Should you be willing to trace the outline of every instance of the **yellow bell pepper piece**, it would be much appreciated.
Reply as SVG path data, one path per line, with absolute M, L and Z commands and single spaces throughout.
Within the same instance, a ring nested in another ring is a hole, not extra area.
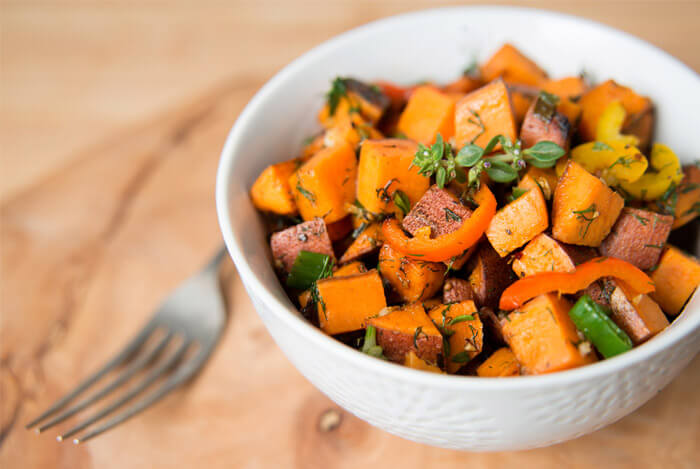
M 621 181 L 632 182 L 640 178 L 648 167 L 647 159 L 643 156 L 639 149 L 623 140 L 602 141 L 590 142 L 575 147 L 571 152 L 571 158 L 593 174 L 597 174 L 611 186 Z
M 643 175 L 634 182 L 620 182 L 620 186 L 630 195 L 638 199 L 649 201 L 657 199 L 663 195 L 669 188 L 673 184 L 677 184 L 682 180 L 683 176 L 679 159 L 671 149 L 667 146 L 656 142 L 652 147 L 651 156 L 651 166 L 657 172 L 649 172 Z
M 620 132 L 626 117 L 626 113 L 625 109 L 620 101 L 614 101 L 607 106 L 599 118 L 596 129 L 596 140 L 608 143 L 613 141 L 635 146 L 639 145 L 639 140 L 636 136 L 630 135 L 624 135 Z

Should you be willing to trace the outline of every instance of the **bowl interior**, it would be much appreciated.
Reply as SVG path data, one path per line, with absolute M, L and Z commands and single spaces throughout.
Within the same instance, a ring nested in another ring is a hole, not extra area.
M 319 46 L 287 66 L 264 86 L 240 116 L 224 147 L 217 182 L 217 206 L 224 237 L 250 294 L 261 298 L 285 320 L 298 314 L 280 286 L 271 266 L 263 226 L 248 197 L 248 190 L 261 170 L 269 164 L 289 159 L 296 155 L 304 138 L 318 131 L 316 116 L 330 82 L 336 76 L 351 76 L 366 80 L 385 79 L 405 84 L 429 79 L 440 82 L 455 79 L 472 60 L 483 60 L 505 42 L 513 43 L 555 77 L 576 75 L 584 70 L 599 82 L 611 78 L 651 97 L 657 106 L 656 140 L 670 145 L 685 163 L 696 159 L 696 113 L 700 106 L 700 77 L 682 64 L 662 51 L 629 35 L 592 22 L 569 16 L 535 10 L 493 7 L 465 7 L 424 11 L 390 18 L 355 29 Z M 700 301 L 696 297 L 673 327 L 648 344 L 607 362 L 640 359 L 644 349 L 663 347 L 700 325 Z M 293 318 L 290 326 L 307 328 L 309 336 L 330 345 L 321 332 Z M 608 365 L 604 362 L 584 369 Z M 564 373 L 582 373 L 582 369 Z

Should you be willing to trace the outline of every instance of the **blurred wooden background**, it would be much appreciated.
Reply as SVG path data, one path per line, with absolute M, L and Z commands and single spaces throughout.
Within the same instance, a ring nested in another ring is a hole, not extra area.
M 200 378 L 189 389 L 179 391 L 139 418 L 82 447 L 54 442 L 55 433 L 37 436 L 22 429 L 24 423 L 118 348 L 169 289 L 199 267 L 220 242 L 213 203 L 214 172 L 224 137 L 247 101 L 276 71 L 308 49 L 345 30 L 384 16 L 439 5 L 428 1 L 146 1 L 19 1 L 0 1 L 0 302 L 0 466 L 4 468 L 213 467 L 342 467 L 373 466 L 498 468 L 516 464 L 523 468 L 594 467 L 697 467 L 700 457 L 697 441 L 700 434 L 700 358 L 696 359 L 681 376 L 639 411 L 606 429 L 568 443 L 523 453 L 463 454 L 412 444 L 377 430 L 343 412 L 340 427 L 326 433 L 318 428 L 319 415 L 336 407 L 300 376 L 275 346 L 255 314 L 231 266 L 229 288 L 234 300 L 233 314 L 222 343 Z M 699 1 L 569 1 L 512 2 L 579 15 L 606 23 L 646 39 L 700 71 Z

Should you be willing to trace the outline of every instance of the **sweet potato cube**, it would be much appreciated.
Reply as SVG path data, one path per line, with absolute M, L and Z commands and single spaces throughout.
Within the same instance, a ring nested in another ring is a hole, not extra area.
M 463 279 L 451 277 L 446 279 L 443 286 L 443 302 L 446 304 L 451 303 L 455 303 L 474 299 L 474 293 L 469 282 Z
M 414 141 L 428 145 L 434 143 L 438 134 L 446 141 L 454 135 L 454 120 L 455 104 L 453 99 L 448 95 L 432 86 L 420 86 L 413 91 L 404 110 L 399 119 L 398 130 Z
M 421 228 L 430 227 L 432 239 L 455 231 L 462 225 L 463 221 L 471 216 L 472 211 L 461 203 L 451 192 L 433 185 L 425 193 L 402 221 L 402 227 L 414 236 Z
M 700 283 L 700 264 L 696 258 L 687 255 L 680 250 L 672 246 L 667 246 L 662 255 L 657 267 L 651 274 L 651 278 L 657 288 L 650 295 L 652 299 L 658 303 L 666 314 L 673 315 L 679 314 Z
M 543 233 L 541 233 L 528 243 L 523 250 L 515 255 L 512 264 L 513 271 L 520 277 L 528 276 L 550 271 L 557 272 L 573 272 L 578 264 L 596 257 L 595 251 L 591 248 L 564 244 Z
M 480 244 L 470 263 L 471 271 L 468 280 L 471 286 L 474 296 L 475 303 L 480 307 L 484 307 L 497 308 L 500 296 L 504 289 L 514 281 L 514 275 L 507 261 L 498 255 L 489 243 L 485 242 Z
M 638 295 L 625 286 L 620 282 L 615 282 L 616 286 L 611 295 L 611 318 L 631 339 L 635 345 L 645 342 L 668 326 L 669 322 L 658 304 L 647 295 Z
M 351 78 L 341 79 L 345 89 L 345 93 L 341 95 L 332 116 L 327 102 L 319 113 L 318 118 L 320 123 L 329 129 L 335 124 L 334 120 L 355 114 L 359 117 L 372 123 L 377 123 L 381 118 L 390 105 L 390 100 L 383 92 L 376 87 L 358 80 Z
M 483 81 L 478 77 L 467 75 L 463 75 L 454 81 L 449 83 L 441 88 L 446 93 L 450 94 L 451 93 L 458 94 L 456 93 L 465 94 L 471 92 L 483 85 Z
M 525 173 L 525 176 L 530 176 L 537 184 L 541 190 L 546 200 L 550 200 L 552 197 L 558 181 L 558 177 L 554 168 L 539 168 L 532 166 L 530 166 Z
M 271 165 L 262 172 L 253 185 L 250 192 L 253 203 L 258 210 L 271 212 L 283 215 L 292 215 L 297 212 L 297 208 L 289 183 L 289 179 L 298 166 L 298 160 L 293 160 Z
M 670 233 L 673 217 L 669 215 L 663 215 L 645 210 L 627 207 L 622 210 L 609 235 L 604 239 L 599 248 L 601 255 L 618 258 L 626 261 L 643 270 L 650 269 L 658 263 L 663 247 Z
M 380 250 L 378 268 L 383 278 L 387 280 L 405 302 L 416 302 L 425 300 L 437 293 L 442 285 L 446 267 L 444 263 L 428 262 L 407 257 L 387 244 L 384 244 Z
M 430 187 L 430 178 L 419 174 L 417 167 L 410 167 L 418 147 L 413 141 L 401 139 L 386 139 L 384 140 L 367 140 L 362 143 L 359 163 L 357 187 L 357 198 L 367 211 L 374 213 L 394 213 L 398 215 L 402 211 L 394 204 L 394 193 L 398 190 L 402 191 L 407 197 L 412 205 L 416 203 Z
M 581 98 L 579 102 L 582 109 L 582 114 L 579 129 L 579 134 L 584 141 L 595 140 L 598 121 L 603 112 L 610 103 L 617 101 L 621 102 L 627 114 L 626 118 L 621 131 L 624 134 L 631 134 L 637 136 L 640 140 L 639 148 L 644 148 L 649 145 L 653 131 L 654 115 L 652 103 L 649 98 L 639 95 L 631 89 L 617 84 L 611 79 L 587 91 Z
M 333 272 L 332 277 L 340 277 L 364 273 L 368 272 L 365 266 L 362 262 L 356 261 L 357 262 L 352 262 L 340 267 Z M 308 289 L 299 295 L 298 299 L 302 308 L 306 306 L 311 298 L 311 293 Z
M 420 358 L 411 350 L 406 354 L 404 362 L 404 366 L 415 369 L 437 373 L 444 373 L 438 366 L 431 364 Z
M 344 205 L 354 202 L 355 196 L 355 182 L 357 175 L 357 166 L 355 154 L 352 148 L 344 143 L 333 147 L 325 148 L 317 153 L 299 168 L 290 178 L 290 186 L 300 213 L 304 220 L 310 220 L 316 217 L 322 217 L 328 224 L 342 219 L 348 214 Z
M 471 299 L 462 302 L 437 306 L 428 313 L 430 319 L 448 336 L 449 350 L 445 350 L 445 366 L 448 373 L 456 373 L 459 369 L 482 351 L 483 347 L 483 326 L 474 303 Z
M 619 215 L 624 205 L 624 201 L 622 197 L 607 186 L 598 178 L 587 171 L 579 164 L 570 160 L 558 182 L 554 193 L 552 213 L 552 229 L 553 237 L 565 243 L 597 247 L 608 234 Z
M 481 67 L 481 73 L 484 80 L 488 82 L 498 78 L 503 78 L 506 82 L 534 86 L 539 86 L 547 80 L 547 74 L 531 60 L 511 44 L 505 44 L 485 63 Z
M 480 377 L 501 377 L 518 376 L 520 373 L 519 364 L 513 352 L 508 347 L 504 347 L 497 350 L 477 368 L 477 375 Z
M 582 108 L 579 104 L 574 102 L 567 99 L 563 99 L 557 106 L 557 112 L 563 115 L 567 118 L 572 129 L 572 135 L 579 124 L 582 112 Z
M 317 218 L 312 220 L 302 223 L 272 234 L 270 241 L 271 249 L 274 261 L 276 266 L 288 272 L 290 271 L 299 252 L 303 250 L 317 253 L 326 254 L 334 258 L 334 254 L 329 236 L 327 232 L 326 226 L 322 219 Z
M 486 232 L 486 236 L 497 253 L 503 257 L 532 239 L 549 226 L 549 219 L 547 207 L 543 194 L 536 182 L 530 176 L 525 176 L 520 182 L 519 187 L 528 191 L 497 211 L 496 215 L 492 219 Z
M 525 87 L 509 84 L 508 88 L 510 92 L 510 96 L 516 123 L 518 129 L 523 122 L 528 110 L 534 101 L 535 99 L 534 91 L 529 89 L 524 89 Z
M 567 117 L 555 109 L 551 115 L 544 115 L 538 111 L 539 101 L 544 98 L 538 97 L 529 108 L 523 120 L 520 135 L 523 144 L 523 148 L 529 148 L 541 141 L 551 141 L 555 143 L 566 150 L 568 150 L 573 131 L 572 127 Z
M 503 325 L 503 331 L 506 341 L 524 370 L 529 374 L 541 374 L 573 368 L 595 361 L 595 356 L 591 354 L 583 355 L 577 346 L 580 340 L 575 326 L 569 317 L 568 312 L 572 305 L 566 300 L 551 293 L 536 297 L 523 305 L 520 309 L 508 315 Z
M 346 237 L 353 229 L 352 219 L 349 215 L 339 220 L 328 224 L 327 225 L 327 230 L 331 241 L 337 241 L 342 239 Z
M 339 262 L 343 264 L 359 259 L 368 254 L 380 248 L 383 243 L 381 232 L 381 224 L 376 222 L 369 225 L 365 228 L 360 233 L 350 245 L 344 253 Z
M 572 99 L 577 100 L 588 90 L 588 86 L 584 78 L 578 76 L 573 77 L 567 77 L 555 80 L 549 80 L 542 85 L 542 90 L 557 96 L 563 101 L 567 101 Z
M 369 319 L 368 323 L 377 329 L 377 343 L 382 347 L 384 355 L 390 360 L 399 363 L 403 363 L 407 354 L 412 351 L 420 358 L 431 364 L 436 364 L 439 356 L 443 349 L 443 342 L 442 335 L 427 315 L 421 303 L 413 303 L 392 311 L 386 315 Z
M 486 85 L 468 94 L 457 103 L 455 113 L 455 138 L 458 149 L 466 144 L 472 142 L 484 148 L 494 136 L 501 134 L 514 141 L 517 137 L 516 119 L 508 89 L 503 81 L 497 80 Z
M 696 218 L 700 212 L 700 169 L 694 165 L 683 167 L 684 177 L 678 188 L 678 196 L 675 209 L 675 220 L 671 229 L 677 229 Z
M 376 315 L 387 306 L 381 278 L 375 269 L 365 273 L 347 276 L 335 276 L 317 281 L 317 287 L 320 299 L 318 306 L 318 317 L 321 330 L 330 335 L 354 331 L 364 328 L 369 318 Z

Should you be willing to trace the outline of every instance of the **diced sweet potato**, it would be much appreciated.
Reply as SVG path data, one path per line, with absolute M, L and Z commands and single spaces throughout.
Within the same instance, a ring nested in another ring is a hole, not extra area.
M 483 326 L 473 301 L 469 300 L 447 305 L 441 305 L 434 308 L 428 314 L 430 318 L 448 338 L 449 350 L 444 350 L 445 356 L 445 366 L 448 373 L 455 373 L 464 365 L 480 353 L 483 348 Z
M 611 229 L 624 205 L 624 201 L 620 195 L 613 191 L 598 178 L 587 171 L 579 164 L 570 160 L 558 182 L 554 193 L 552 213 L 552 231 L 554 238 L 566 243 L 596 247 L 600 245 Z
M 411 350 L 406 354 L 404 362 L 404 366 L 415 369 L 437 373 L 444 373 L 438 366 L 431 364 L 420 358 Z
M 537 184 L 541 190 L 545 199 L 549 201 L 552 197 L 558 181 L 558 177 L 554 168 L 539 168 L 531 166 L 526 170 L 525 176 L 530 176 Z
M 326 254 L 334 258 L 334 254 L 324 221 L 319 218 L 318 218 L 296 225 L 276 233 L 273 233 L 270 240 L 271 249 L 275 265 L 289 273 L 299 252 L 303 250 L 317 253 Z
M 485 63 L 481 67 L 481 74 L 485 81 L 488 82 L 498 78 L 502 78 L 507 82 L 535 86 L 541 86 L 547 79 L 546 73 L 531 60 L 511 44 L 505 44 Z
M 339 262 L 342 264 L 353 261 L 373 252 L 381 247 L 383 243 L 381 232 L 381 223 L 373 223 L 364 228 L 344 253 Z
M 253 203 L 258 210 L 271 212 L 283 215 L 292 215 L 297 212 L 297 208 L 289 183 L 289 179 L 298 166 L 298 159 L 276 164 L 269 166 L 262 172 L 253 185 L 250 192 Z
M 316 217 L 321 217 L 328 223 L 340 220 L 348 214 L 344 205 L 353 203 L 355 196 L 355 182 L 357 175 L 357 166 L 355 154 L 352 148 L 343 142 L 335 147 L 325 148 L 317 153 L 297 170 L 289 179 L 289 183 L 301 215 L 304 220 L 310 220 Z
M 327 230 L 331 241 L 336 241 L 345 238 L 353 229 L 352 220 L 350 216 L 347 216 L 335 222 L 327 224 Z
M 480 78 L 466 75 L 463 75 L 456 80 L 442 87 L 442 90 L 446 93 L 458 93 L 465 94 L 473 91 L 483 85 L 483 82 Z
M 448 270 L 452 270 L 455 271 L 459 270 L 464 266 L 474 253 L 478 247 L 478 243 L 476 243 L 466 250 L 460 255 L 452 258 L 448 261 L 444 261 L 447 266 L 448 266 Z
M 326 127 L 332 127 L 334 124 L 333 119 L 339 117 L 350 114 L 357 113 L 364 119 L 373 123 L 377 123 L 381 118 L 390 105 L 390 99 L 380 89 L 376 87 L 352 78 L 341 79 L 345 89 L 345 93 L 341 95 L 337 106 L 332 116 L 331 115 L 328 103 L 326 103 L 319 113 L 319 121 Z
M 608 80 L 587 91 L 581 98 L 579 102 L 582 108 L 582 114 L 579 129 L 579 134 L 584 141 L 595 140 L 598 121 L 602 113 L 610 103 L 617 101 L 621 102 L 627 114 L 622 130 L 622 134 L 631 134 L 637 136 L 640 140 L 639 148 L 645 148 L 650 144 L 653 128 L 654 118 L 653 107 L 649 98 L 639 95 L 629 88 L 619 85 L 612 80 Z
M 542 85 L 542 89 L 545 91 L 558 96 L 562 100 L 578 99 L 589 89 L 585 79 L 579 76 L 567 77 L 555 80 L 549 80 Z
M 530 374 L 541 374 L 573 368 L 595 361 L 593 354 L 583 355 L 577 345 L 580 341 L 575 325 L 568 316 L 568 312 L 572 305 L 566 300 L 551 293 L 536 297 L 523 305 L 520 310 L 509 314 L 503 325 L 503 331 L 506 340 L 521 366 Z
M 497 253 L 503 257 L 532 239 L 547 228 L 549 224 L 547 205 L 541 190 L 535 180 L 526 175 L 520 182 L 519 187 L 527 190 L 527 192 L 497 211 L 496 215 L 492 219 L 486 232 L 486 236 Z
M 518 376 L 520 373 L 519 364 L 513 352 L 508 347 L 504 347 L 497 350 L 477 368 L 477 375 L 480 377 L 501 377 Z
M 611 298 L 611 318 L 631 339 L 635 345 L 645 342 L 670 324 L 658 304 L 647 295 L 637 295 L 620 283 L 613 291 Z
M 304 162 L 306 161 L 319 151 L 325 147 L 324 140 L 325 138 L 324 133 L 320 133 L 320 134 L 313 138 L 309 142 L 304 144 L 300 153 L 299 159 Z
M 446 279 L 443 286 L 443 301 L 445 304 L 465 301 L 474 299 L 474 292 L 472 291 L 471 284 L 466 280 L 452 277 Z
M 432 239 L 455 231 L 462 225 L 463 220 L 471 217 L 472 211 L 466 207 L 448 190 L 440 188 L 436 185 L 432 185 L 402 221 L 402 227 L 411 234 L 415 236 L 418 230 L 425 227 L 430 227 Z
M 543 105 L 543 99 L 540 95 L 532 104 L 529 108 L 524 118 L 521 129 L 520 138 L 523 144 L 523 148 L 529 148 L 541 141 L 551 141 L 568 151 L 572 133 L 572 127 L 567 117 L 561 113 L 557 111 L 555 106 L 552 106 L 552 113 L 547 112 L 546 105 Z
M 358 173 L 357 190 L 357 198 L 367 211 L 377 214 L 382 213 L 401 213 L 400 209 L 394 203 L 394 193 L 398 190 L 402 191 L 407 197 L 412 205 L 418 202 L 430 185 L 430 178 L 419 174 L 417 167 L 410 167 L 418 147 L 416 143 L 408 140 L 398 139 L 386 139 L 384 140 L 365 140 L 361 147 Z
M 403 363 L 407 354 L 412 351 L 420 358 L 431 364 L 436 364 L 443 350 L 443 342 L 442 335 L 427 315 L 421 303 L 413 303 L 394 310 L 386 315 L 369 319 L 368 323 L 377 329 L 377 343 L 382 347 L 384 355 L 391 361 Z
M 520 277 L 551 271 L 558 272 L 573 272 L 578 264 L 594 258 L 596 254 L 592 248 L 570 245 L 557 241 L 543 232 L 528 243 L 522 251 L 516 254 L 512 264 L 513 271 Z
M 445 93 L 432 86 L 420 86 L 414 90 L 398 122 L 398 130 L 414 141 L 425 144 L 430 144 L 434 143 L 438 134 L 446 141 L 454 135 L 454 117 L 455 107 L 454 100 Z
M 508 85 L 509 91 L 517 128 L 520 128 L 523 122 L 528 110 L 534 101 L 537 93 L 529 92 L 521 86 L 513 85 Z
M 318 316 L 320 327 L 326 333 L 331 335 L 354 331 L 365 327 L 368 319 L 378 314 L 387 305 L 381 278 L 376 270 L 372 270 L 366 273 L 344 276 L 335 276 L 316 282 L 319 295 Z
M 441 288 L 446 268 L 445 264 L 418 260 L 403 256 L 400 252 L 395 250 L 388 244 L 384 244 L 380 250 L 378 267 L 382 277 L 388 281 L 405 302 L 415 302 L 425 300 L 432 297 Z
M 567 99 L 563 99 L 557 106 L 557 111 L 568 119 L 570 125 L 572 129 L 570 133 L 574 134 L 579 124 L 582 112 L 582 108 L 579 104 L 574 102 Z
M 359 274 L 368 272 L 365 266 L 362 262 L 356 261 L 357 262 L 352 262 L 338 268 L 333 272 L 332 277 L 340 277 Z M 300 294 L 298 298 L 300 304 L 302 308 L 306 307 L 306 306 L 311 298 L 311 293 L 308 289 Z
M 673 217 L 669 215 L 663 215 L 645 210 L 628 207 L 624 207 L 609 235 L 604 239 L 599 248 L 602 255 L 618 258 L 626 261 L 643 270 L 649 269 L 657 264 L 664 245 L 670 233 Z
M 612 293 L 616 287 L 616 285 L 612 278 L 604 278 L 590 284 L 581 294 L 586 294 L 591 297 L 591 299 L 600 305 L 609 308 L 611 307 L 611 299 Z
M 696 218 L 700 212 L 700 169 L 695 165 L 683 167 L 684 177 L 678 188 L 678 196 L 675 209 L 675 220 L 671 229 L 677 229 Z
M 500 296 L 504 289 L 513 282 L 514 276 L 508 262 L 497 254 L 488 242 L 481 243 L 471 262 L 472 269 L 468 279 L 473 291 L 476 304 L 480 307 L 487 306 L 493 308 L 497 308 Z
M 502 80 L 496 80 L 468 94 L 457 103 L 455 113 L 455 138 L 457 147 L 461 148 L 466 144 L 472 142 L 484 148 L 494 136 L 501 134 L 514 141 L 517 137 L 516 119 L 513 109 L 508 89 Z
M 365 139 L 383 139 L 383 134 L 356 114 L 352 116 L 338 117 L 334 118 L 334 125 L 326 130 L 324 137 L 324 147 L 333 147 L 345 143 L 354 149 Z
M 672 246 L 667 246 L 662 255 L 657 267 L 651 274 L 651 278 L 657 288 L 649 296 L 659 304 L 666 314 L 673 315 L 679 314 L 700 283 L 700 264 L 697 259 L 686 254 Z

